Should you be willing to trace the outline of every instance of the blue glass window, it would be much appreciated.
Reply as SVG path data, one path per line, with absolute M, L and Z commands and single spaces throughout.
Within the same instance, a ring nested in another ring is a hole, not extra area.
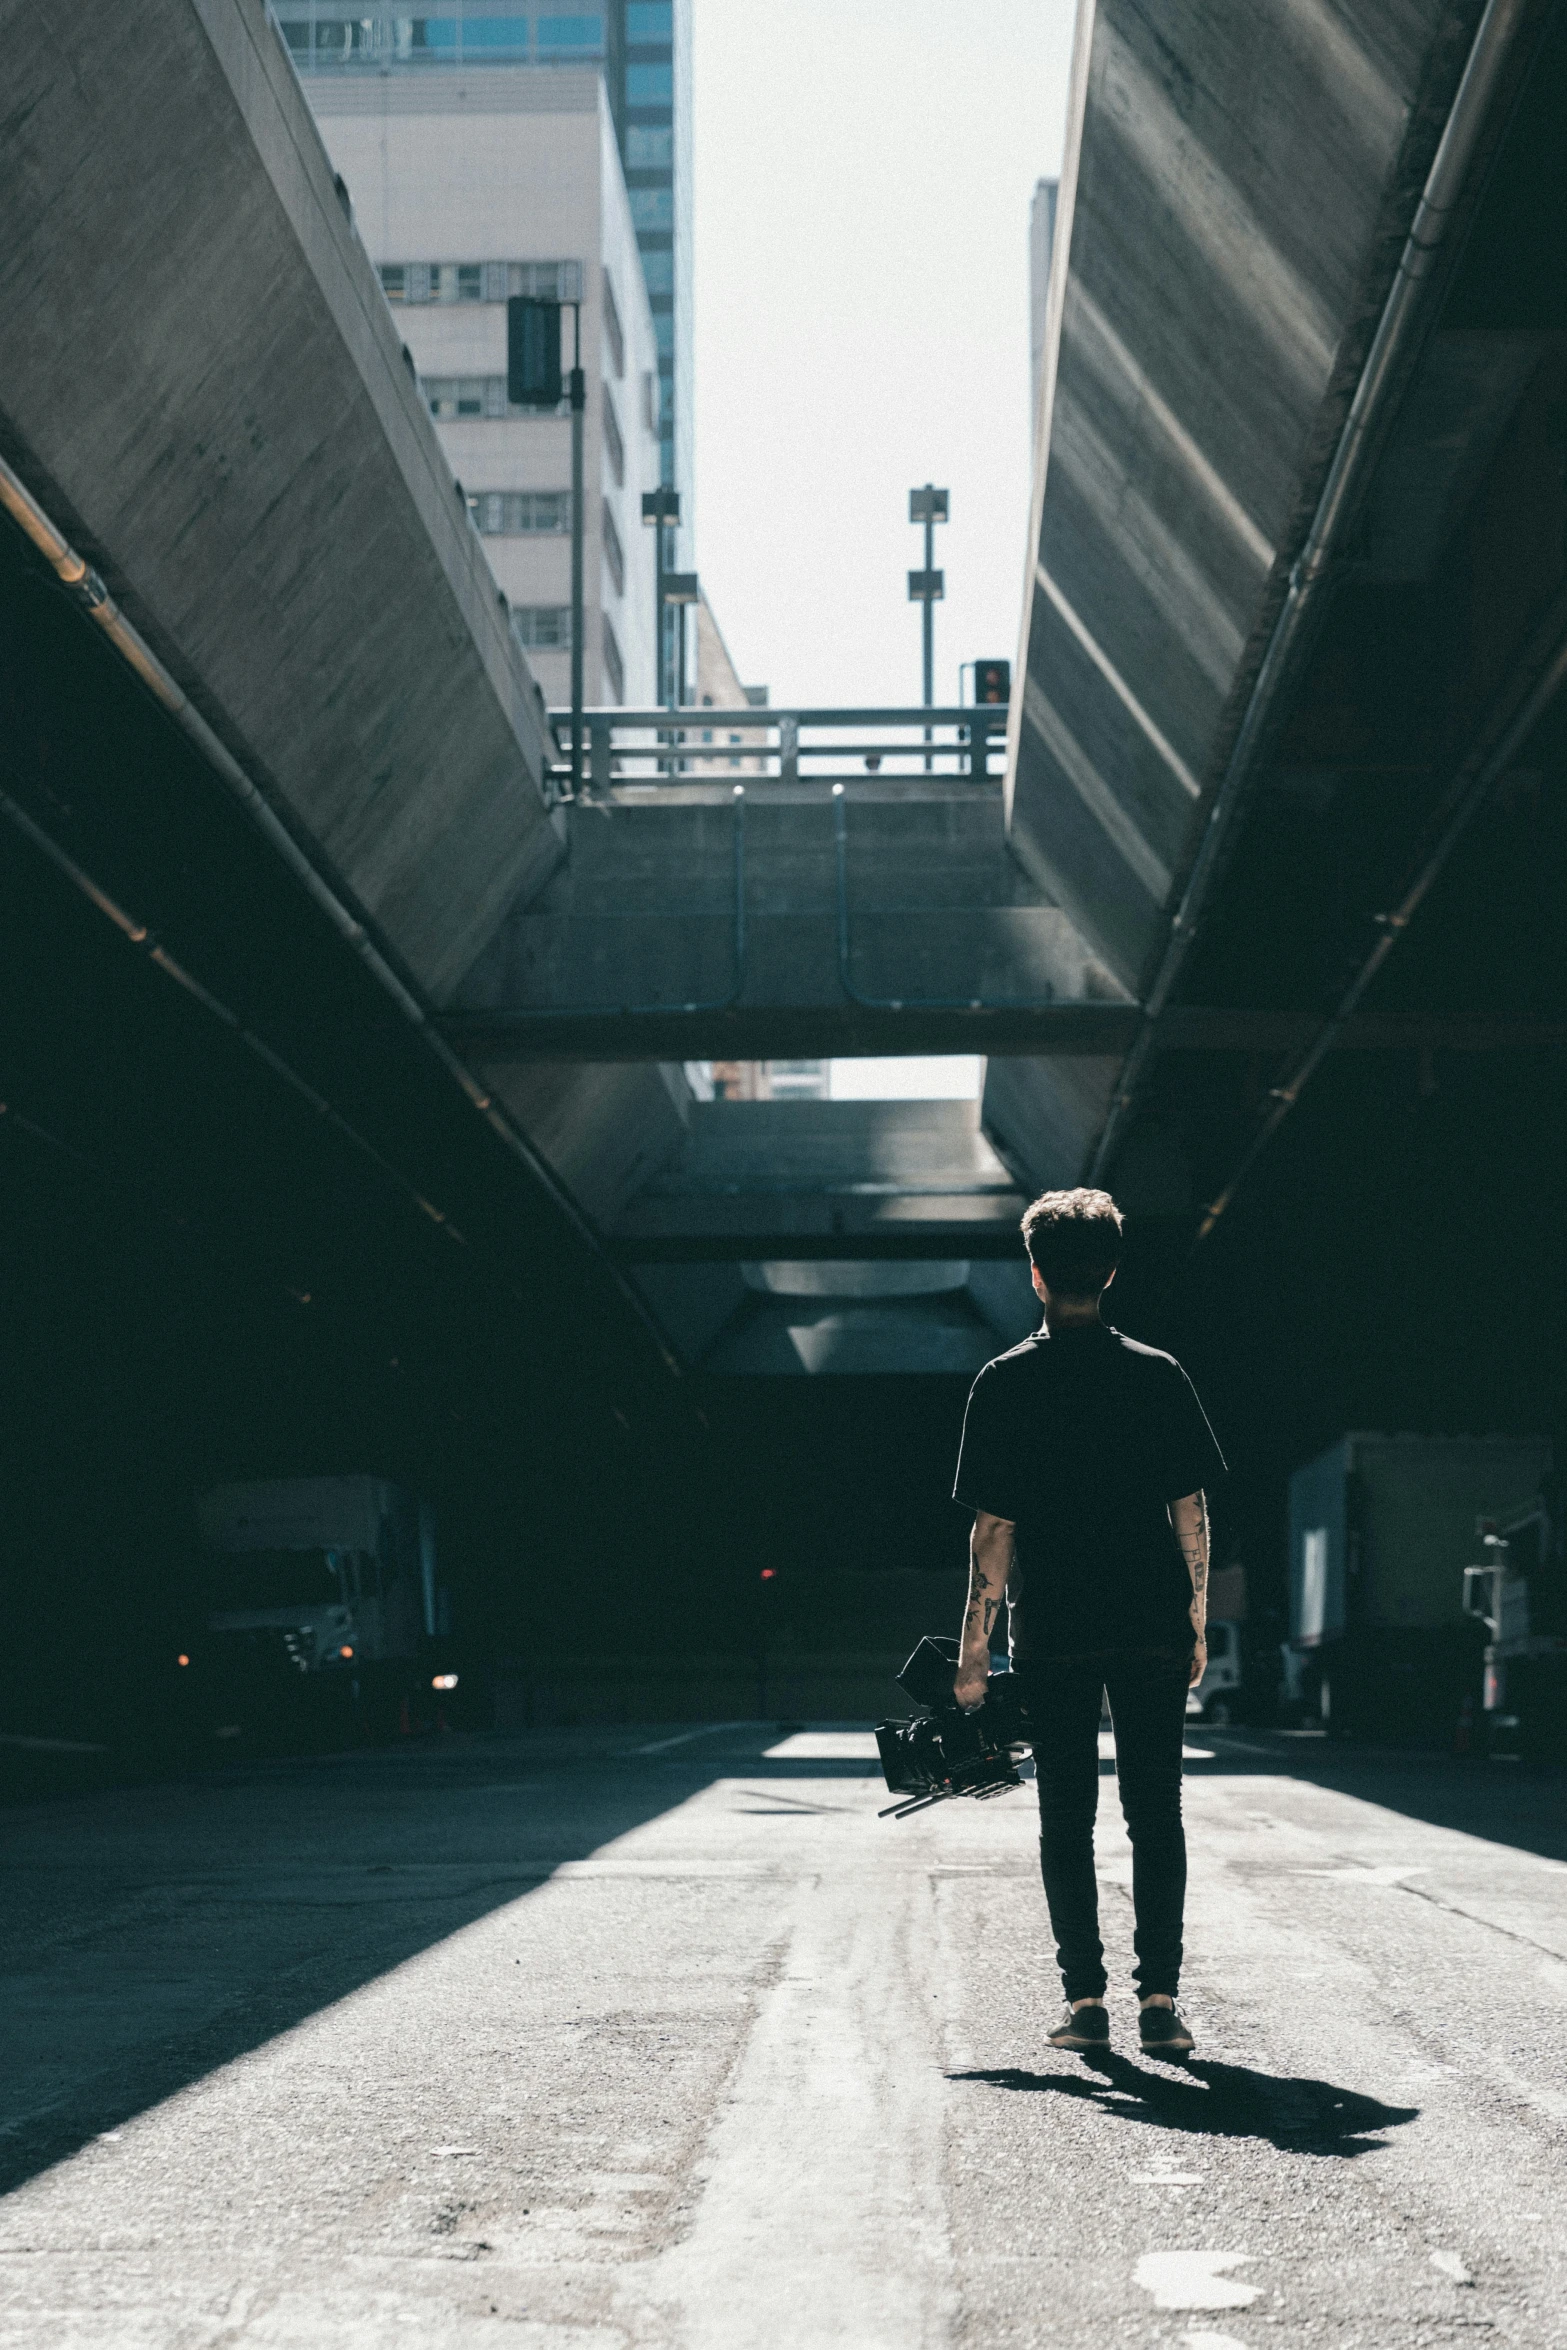
M 668 63 L 656 64 L 629 64 L 626 73 L 626 102 L 635 105 L 671 104 L 673 99 L 672 65 Z
M 673 353 L 674 323 L 672 314 L 659 314 L 654 317 L 655 334 L 658 348 L 661 354 Z
M 467 15 L 463 24 L 463 47 L 465 57 L 478 62 L 517 57 L 526 58 L 529 50 L 529 21 L 526 16 L 484 17 Z
M 642 258 L 644 278 L 650 295 L 672 292 L 673 284 L 673 254 L 667 251 L 643 251 Z
M 603 19 L 597 15 L 553 15 L 539 17 L 537 26 L 540 53 L 565 53 L 575 55 L 601 52 L 603 47 Z
M 626 38 L 632 44 L 671 42 L 673 37 L 672 18 L 672 0 L 628 0 L 626 11 Z
M 670 127 L 632 125 L 627 128 L 625 136 L 625 164 L 627 169 L 669 169 L 672 165 L 672 131 Z
M 673 229 L 673 194 L 670 188 L 660 188 L 638 188 L 629 191 L 632 220 L 639 229 Z

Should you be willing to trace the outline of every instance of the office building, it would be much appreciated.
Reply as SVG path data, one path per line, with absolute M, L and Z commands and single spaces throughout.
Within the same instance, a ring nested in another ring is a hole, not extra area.
M 693 438 L 691 87 L 691 0 L 605 0 L 590 9 L 561 0 L 544 13 L 519 0 L 426 0 L 435 14 L 409 15 L 404 0 L 275 0 L 279 25 L 313 99 L 331 82 L 479 74 L 525 66 L 546 70 L 592 67 L 603 74 L 657 339 L 662 480 L 682 493 L 682 525 L 670 550 L 675 567 L 689 568 L 692 558 Z
M 548 702 L 563 706 L 570 694 L 571 421 L 565 410 L 542 414 L 508 404 L 507 300 L 521 294 L 579 306 L 587 393 L 584 478 L 585 701 L 646 704 L 654 695 L 654 534 L 642 525 L 641 498 L 659 482 L 659 351 L 604 82 L 597 67 L 492 66 L 485 71 L 314 74 L 308 86 L 328 150 L 349 191 L 359 226 L 518 632 Z M 573 311 L 566 310 L 564 340 L 570 365 Z

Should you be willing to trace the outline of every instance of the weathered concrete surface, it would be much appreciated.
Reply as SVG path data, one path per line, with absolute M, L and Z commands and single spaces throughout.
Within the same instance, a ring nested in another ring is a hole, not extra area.
M 841 867 L 834 807 L 754 795 L 717 804 L 618 803 L 569 811 L 566 858 L 539 896 L 516 908 L 459 989 L 451 1010 L 473 1020 L 558 1021 L 564 1034 L 628 1011 L 686 1021 L 690 1057 L 706 1057 L 708 1023 L 785 1016 L 823 1040 L 802 1050 L 831 1054 L 838 1031 L 869 1008 L 917 1025 L 927 1008 L 1003 1012 L 1060 1004 L 1124 1003 L 1125 995 L 1007 849 L 1000 787 L 949 785 L 944 796 L 848 802 Z M 848 922 L 847 958 L 841 954 L 840 911 Z
M 106 0 L 48 13 L 2 0 L 6 87 L 0 118 L 0 305 L 0 449 L 91 562 L 243 766 L 422 986 L 439 999 L 471 964 L 511 900 L 539 880 L 559 853 L 538 789 L 546 747 L 540 702 L 303 97 L 261 0 L 173 0 L 130 10 Z
M 690 1092 L 679 1064 L 631 1061 L 583 1063 L 492 1058 L 480 1048 L 466 1053 L 470 1065 L 522 1126 L 588 1215 L 600 1224 L 613 1224 L 640 1190 L 683 1149 L 691 1104 Z
M 743 1726 L 565 1733 L 235 1771 L 218 1780 L 44 1805 L 8 1816 L 4 2200 L 0 2200 L 0 2342 L 65 2350 L 524 2343 L 537 2350 L 930 2350 L 1159 2343 L 1405 2350 L 1482 2335 L 1529 2350 L 1559 2346 L 1567 2267 L 1559 2188 L 1567 2115 L 1567 1943 L 1559 1789 L 1515 1770 L 1356 1755 L 1266 1733 L 1193 1732 L 1186 1793 L 1193 1859 L 1186 1992 L 1200 2051 L 1185 2071 L 1140 2060 L 1129 2001 L 1129 1856 L 1107 1781 L 1099 1835 L 1116 2053 L 1092 2068 L 1044 2045 L 1055 2001 L 1027 1793 L 888 1825 L 865 1734 Z
M 1061 192 L 1045 390 L 1039 418 L 1031 563 L 1009 765 L 1012 847 L 1125 986 L 1135 992 L 1158 945 L 1333 443 L 1480 8 L 1441 0 L 1301 7 L 1288 0 L 1219 9 L 1191 0 L 1150 12 L 1128 0 L 1100 0 L 1080 13 L 1074 113 Z

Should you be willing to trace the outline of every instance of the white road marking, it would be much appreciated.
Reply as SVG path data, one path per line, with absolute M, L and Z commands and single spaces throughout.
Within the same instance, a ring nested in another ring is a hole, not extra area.
M 632 1754 L 638 1756 L 657 1754 L 699 1739 L 724 1732 L 763 1727 L 761 1724 L 724 1721 L 709 1724 L 634 1748 Z
M 1100 1760 L 1114 1759 L 1115 1749 L 1113 1730 L 1101 1729 L 1098 1736 Z M 1207 1760 L 1216 1759 L 1216 1750 L 1206 1749 L 1183 1743 L 1182 1754 L 1184 1760 Z
M 1243 2307 L 1259 2297 L 1261 2288 L 1225 2276 L 1221 2271 L 1249 2261 L 1253 2256 L 1223 2251 L 1190 2250 L 1147 2253 L 1136 2262 L 1135 2282 L 1153 2295 L 1157 2307 L 1173 2309 L 1199 2309 Z
M 1247 2346 L 1240 2343 L 1233 2336 L 1209 2330 L 1186 2331 L 1181 2338 L 1185 2350 L 1247 2350 Z
M 1380 1864 L 1298 1868 L 1283 1873 L 1321 1878 L 1378 1887 L 1400 1887 L 1407 1878 L 1425 1871 L 1418 1865 L 1403 1866 Z
M 1455 2251 L 1435 2250 L 1430 2253 L 1431 2264 L 1456 2284 L 1465 2285 L 1473 2284 L 1474 2278 L 1461 2257 Z
M 878 1760 L 878 1751 L 873 1732 L 861 1729 L 840 1730 L 816 1729 L 791 1735 L 766 1750 L 767 1759 L 814 1760 Z
M 1184 2188 L 1203 2184 L 1202 2175 L 1194 2172 L 1150 2171 L 1135 2171 L 1130 2174 L 1130 2182 Z

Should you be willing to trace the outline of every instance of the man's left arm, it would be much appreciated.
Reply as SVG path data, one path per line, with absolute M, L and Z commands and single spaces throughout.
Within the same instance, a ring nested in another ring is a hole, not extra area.
M 1200 1489 L 1168 1504 L 1169 1518 L 1193 1585 L 1190 1616 L 1196 1639 L 1189 1683 L 1195 1687 L 1206 1668 L 1207 1654 L 1205 1633 L 1209 1560 L 1209 1526 L 1205 1493 Z

